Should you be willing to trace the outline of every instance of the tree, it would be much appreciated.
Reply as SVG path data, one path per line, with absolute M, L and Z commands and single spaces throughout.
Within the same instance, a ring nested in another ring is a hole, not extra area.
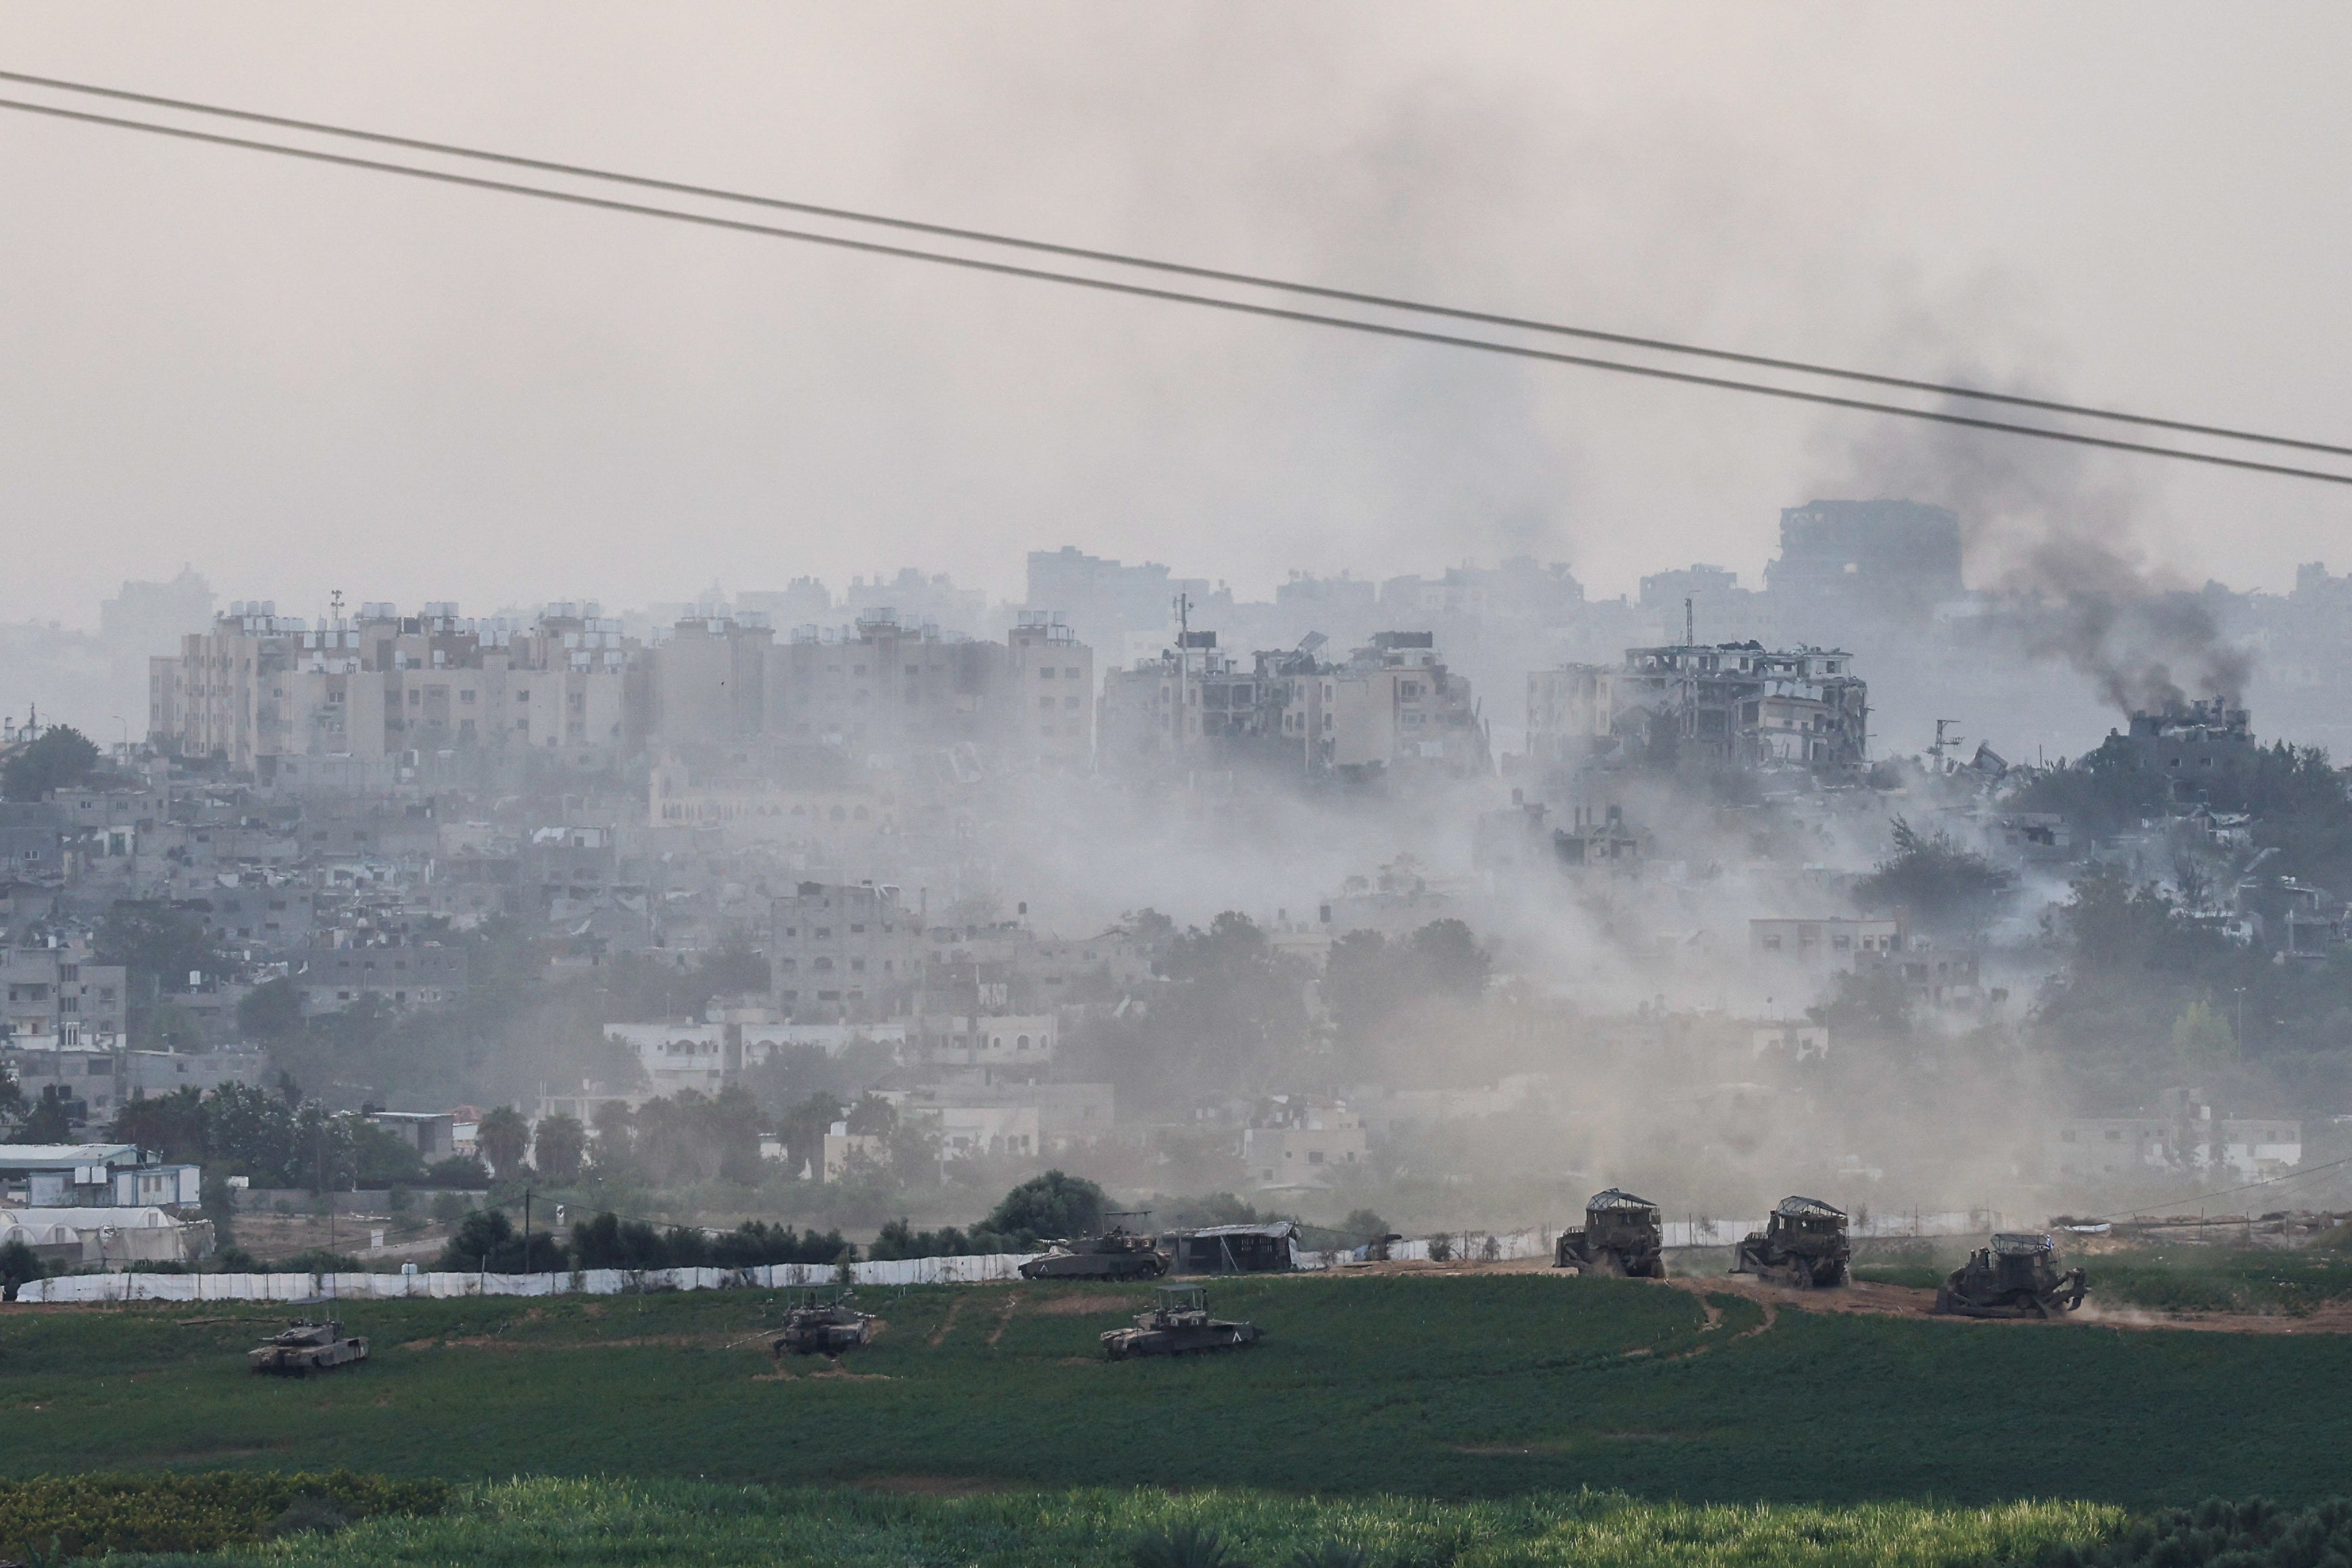
M 1433 992 L 1461 1001 L 1476 1001 L 1486 991 L 1491 966 L 1489 957 L 1478 945 L 1469 925 L 1457 919 L 1445 919 L 1423 926 L 1412 932 L 1406 944 L 1417 979 Z
M 237 1004 L 237 1020 L 240 1030 L 247 1038 L 273 1043 L 289 1040 L 300 1032 L 305 1019 L 300 992 L 290 978 L 280 976 L 251 989 Z
M 21 1285 L 44 1278 L 45 1268 L 32 1248 L 20 1240 L 12 1240 L 0 1247 L 0 1300 L 15 1301 Z
M 577 1119 L 565 1113 L 543 1118 L 537 1127 L 535 1149 L 538 1169 L 548 1181 L 560 1184 L 576 1183 L 583 1172 L 587 1148 L 587 1131 Z
M 39 1097 L 12 1131 L 10 1142 L 19 1144 L 63 1144 L 70 1142 L 74 1124 L 73 1101 L 68 1090 L 61 1085 L 50 1085 L 43 1089 Z
M 530 1127 L 513 1106 L 498 1106 L 484 1113 L 478 1127 L 477 1145 L 499 1180 L 510 1180 L 521 1172 L 530 1143 Z
M 1391 1233 L 1391 1228 L 1384 1218 L 1367 1207 L 1349 1211 L 1338 1228 L 1343 1235 L 1361 1237 L 1370 1241 L 1379 1241 Z
M 730 932 L 723 944 L 703 960 L 696 976 L 710 994 L 737 995 L 767 992 L 771 984 L 771 970 L 766 955 L 751 948 L 740 931 Z
M 1978 853 L 1960 847 L 1945 833 L 1922 836 L 1899 816 L 1893 824 L 1894 853 L 1855 885 L 1855 897 L 1866 909 L 1906 909 L 1916 924 L 1931 931 L 1974 934 L 1991 920 L 2008 898 L 2013 879 Z
M 0 1130 L 11 1128 L 24 1117 L 26 1107 L 12 1065 L 0 1061 Z
M 186 992 L 191 973 L 217 974 L 228 968 L 227 960 L 214 945 L 200 917 L 158 900 L 118 900 L 100 921 L 96 943 L 97 962 L 127 967 L 133 994 L 150 999 L 158 993 Z
M 2194 1073 L 2234 1061 L 2238 1041 L 2230 1021 L 2220 1015 L 2207 998 L 2200 997 L 2182 1009 L 2172 1027 L 2169 1040 L 2180 1067 Z
M 986 1231 L 1030 1241 L 1078 1237 L 1100 1233 L 1107 1199 L 1101 1188 L 1092 1182 L 1051 1170 L 1011 1188 L 979 1228 Z
M 599 1102 L 593 1115 L 593 1141 L 590 1153 L 598 1171 L 609 1173 L 628 1165 L 634 1152 L 634 1113 L 624 1100 L 609 1100 Z
M 51 791 L 80 784 L 98 770 L 100 753 L 98 746 L 70 726 L 53 725 L 27 745 L 20 747 L 0 768 L 0 795 L 12 802 L 38 802 Z
M 164 1095 L 133 1099 L 123 1105 L 115 1118 L 109 1135 L 117 1142 L 131 1143 L 171 1163 L 204 1163 L 209 1154 L 208 1113 L 202 1091 L 193 1088 L 184 1088 Z

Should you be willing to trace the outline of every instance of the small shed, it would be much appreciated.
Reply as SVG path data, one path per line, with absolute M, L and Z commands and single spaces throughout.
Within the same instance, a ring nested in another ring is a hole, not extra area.
M 1221 1226 L 1171 1232 L 1163 1240 L 1172 1260 L 1172 1271 L 1179 1274 L 1224 1274 L 1287 1271 L 1294 1267 L 1293 1256 L 1298 1226 L 1293 1222 L 1286 1220 L 1262 1224 Z

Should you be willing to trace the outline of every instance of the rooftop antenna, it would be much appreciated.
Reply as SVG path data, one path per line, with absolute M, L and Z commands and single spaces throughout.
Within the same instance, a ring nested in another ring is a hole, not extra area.
M 1957 720 L 1938 719 L 1935 721 L 1936 731 L 1935 739 L 1929 749 L 1929 754 L 1936 760 L 1939 772 L 1946 759 L 1948 748 L 1957 747 L 1960 742 L 1959 737 L 1954 736 L 1948 742 L 1946 732 L 1948 728 L 1957 723 Z
M 1696 646 L 1695 632 L 1695 598 L 1686 595 L 1685 600 L 1685 644 L 1686 647 Z

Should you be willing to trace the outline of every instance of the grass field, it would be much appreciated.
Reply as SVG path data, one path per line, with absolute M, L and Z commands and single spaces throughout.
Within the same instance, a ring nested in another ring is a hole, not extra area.
M 2303 1314 L 2352 1300 L 2352 1258 L 2339 1252 L 2311 1250 L 2292 1252 L 2221 1247 L 2184 1246 L 2164 1248 L 2129 1248 L 2068 1260 L 2086 1267 L 2097 1302 L 2162 1311 Z M 1922 1261 L 1857 1264 L 1853 1270 L 1857 1279 L 1929 1289 L 1941 1282 L 1948 1268 Z
M 1175 1363 L 1102 1363 L 1095 1341 L 1142 1292 L 1035 1286 L 868 1293 L 887 1328 L 841 1368 L 771 1362 L 763 1345 L 782 1304 L 765 1292 L 352 1304 L 345 1320 L 376 1345 L 365 1367 L 305 1382 L 251 1377 L 241 1352 L 280 1318 L 253 1308 L 0 1309 L 0 1474 L 149 1468 L 330 1468 L 484 1479 L 538 1475 L 803 1483 L 898 1478 L 1026 1486 L 1249 1487 L 1283 1493 L 1467 1499 L 1592 1487 L 1654 1500 L 1797 1503 L 1939 1499 L 1963 1504 L 2063 1496 L 2136 1507 L 2218 1495 L 2311 1500 L 2343 1489 L 2352 1405 L 2323 1394 L 2352 1379 L 2352 1337 L 2172 1332 L 1895 1320 L 1782 1310 L 1772 1323 L 1747 1299 L 1693 1294 L 1636 1282 L 1509 1276 L 1232 1281 L 1212 1290 L 1216 1310 L 1260 1321 L 1270 1338 L 1246 1352 Z
M 476 1488 L 441 1517 L 383 1520 L 268 1549 L 201 1557 L 141 1559 L 151 1568 L 174 1563 L 215 1568 L 394 1568 L 458 1562 L 496 1563 L 509 1568 L 683 1562 L 704 1565 L 818 1563 L 897 1568 L 908 1563 L 1068 1568 L 1126 1568 L 1139 1536 L 1188 1524 L 1216 1532 L 1240 1563 L 1278 1568 L 1331 1543 L 1363 1551 L 1367 1565 L 1495 1568 L 1572 1563 L 1592 1568 L 1939 1568 L 1950 1563 L 2033 1563 L 2046 1544 L 2094 1541 L 2121 1522 L 2115 1511 L 2080 1504 L 2025 1503 L 1979 1509 L 1888 1503 L 1850 1509 L 1693 1507 L 1591 1494 L 1546 1494 L 1501 1501 L 1433 1502 L 1393 1498 L 1304 1500 L 1257 1492 L 1137 1489 L 1027 1492 L 943 1498 L 677 1482 L 626 1483 L 540 1479 Z

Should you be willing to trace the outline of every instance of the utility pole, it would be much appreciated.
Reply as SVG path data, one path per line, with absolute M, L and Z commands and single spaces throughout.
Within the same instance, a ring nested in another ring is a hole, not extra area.
M 523 1272 L 532 1272 L 530 1243 L 531 1229 L 532 1190 L 526 1185 L 523 1235 Z

